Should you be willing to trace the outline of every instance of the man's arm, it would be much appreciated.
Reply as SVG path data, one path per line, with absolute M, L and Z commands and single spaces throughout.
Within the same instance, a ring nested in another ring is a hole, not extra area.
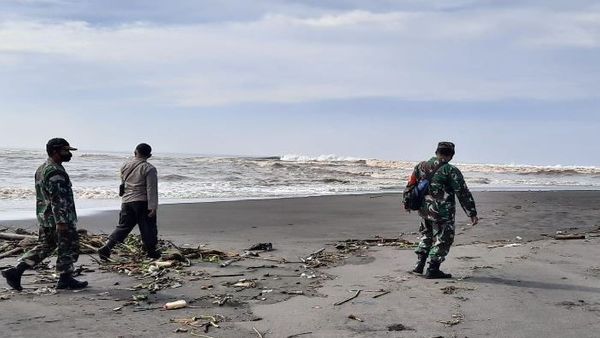
M 147 172 L 146 178 L 146 183 L 147 197 L 148 203 L 149 217 L 153 217 L 156 215 L 156 211 L 158 206 L 158 186 L 157 171 L 154 167 Z
M 461 206 L 467 215 L 470 219 L 471 217 L 472 225 L 478 224 L 477 212 L 474 199 L 470 191 L 467 186 L 463 176 L 461 172 L 457 168 L 453 167 L 450 173 L 450 180 L 452 189 L 455 191 Z
M 58 172 L 51 172 L 46 179 L 46 186 L 50 196 L 51 208 L 53 212 L 58 232 L 67 230 L 68 224 L 72 222 L 69 218 L 69 200 L 67 197 L 70 193 L 70 189 L 66 177 L 62 174 Z

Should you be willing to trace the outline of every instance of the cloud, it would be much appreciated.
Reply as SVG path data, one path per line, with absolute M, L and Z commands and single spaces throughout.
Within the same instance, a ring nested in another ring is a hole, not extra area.
M 11 80 L 9 90 L 21 100 L 33 91 L 44 92 L 48 86 L 54 98 L 93 100 L 94 96 L 124 100 L 138 99 L 159 104 L 189 107 L 201 107 L 258 102 L 284 103 L 367 97 L 388 97 L 409 100 L 467 100 L 538 99 L 549 100 L 597 98 L 600 87 L 588 70 L 597 67 L 597 60 L 574 65 L 568 56 L 578 54 L 581 49 L 598 56 L 600 44 L 600 10 L 560 12 L 536 8 L 519 9 L 480 9 L 465 11 L 403 11 L 381 12 L 355 10 L 309 15 L 268 14 L 253 21 L 231 21 L 168 25 L 144 22 L 129 22 L 110 26 L 96 25 L 83 21 L 12 20 L 0 23 L 0 63 L 3 75 Z

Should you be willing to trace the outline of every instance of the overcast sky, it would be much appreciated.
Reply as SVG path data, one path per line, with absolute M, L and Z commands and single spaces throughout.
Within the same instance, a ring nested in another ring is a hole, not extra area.
M 598 1 L 510 0 L 407 0 L 215 1 L 177 0 L 0 0 L 0 147 L 42 148 L 49 137 L 62 136 L 84 150 L 130 150 L 140 141 L 150 142 L 157 152 L 254 155 L 321 154 L 372 158 L 418 160 L 430 155 L 440 139 L 457 143 L 457 162 L 565 165 L 600 165 L 598 133 L 600 129 L 600 10 Z

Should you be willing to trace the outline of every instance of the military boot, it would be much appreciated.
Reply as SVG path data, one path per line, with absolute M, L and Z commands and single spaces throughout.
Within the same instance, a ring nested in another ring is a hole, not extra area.
M 451 274 L 447 274 L 442 271 L 439 269 L 441 262 L 439 261 L 430 261 L 425 276 L 428 279 L 445 279 L 450 278 L 453 276 Z
M 424 270 L 425 265 L 427 260 L 428 255 L 424 253 L 419 253 L 417 254 L 418 258 L 417 263 L 412 271 L 413 273 L 422 274 Z
M 21 278 L 25 270 L 30 268 L 26 263 L 20 262 L 17 266 L 8 269 L 1 272 L 2 276 L 6 278 L 8 285 L 12 288 L 18 291 L 22 291 Z
M 151 259 L 157 259 L 161 258 L 161 254 L 160 251 L 156 250 L 157 249 L 147 250 L 147 257 Z
M 116 242 L 115 242 L 110 239 L 109 239 L 106 244 L 99 249 L 98 250 L 98 254 L 100 258 L 100 259 L 105 261 L 109 259 L 110 257 L 112 248 L 116 245 Z
M 88 282 L 86 281 L 79 281 L 73 278 L 71 273 L 65 273 L 61 274 L 56 286 L 56 289 L 80 289 L 84 288 L 88 286 Z

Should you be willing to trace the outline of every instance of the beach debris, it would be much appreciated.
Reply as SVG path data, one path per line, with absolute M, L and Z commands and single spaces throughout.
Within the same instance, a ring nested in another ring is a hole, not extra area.
M 166 310 L 170 310 L 179 309 L 187 307 L 187 302 L 184 300 L 178 300 L 176 301 L 167 303 L 164 305 L 164 309 Z
M 552 237 L 555 239 L 558 240 L 573 240 L 586 239 L 586 235 L 584 234 L 558 234 Z
M 361 291 L 360 289 L 356 291 L 355 295 L 354 295 L 351 297 L 342 301 L 335 303 L 334 306 L 338 306 L 346 303 L 358 297 L 360 294 L 362 290 Z
M 203 333 L 207 333 L 211 327 L 220 328 L 219 322 L 220 323 L 225 320 L 225 317 L 219 314 L 214 315 L 204 315 L 196 316 L 189 318 L 171 318 L 169 322 L 174 323 L 185 326 L 183 327 L 177 328 L 181 330 L 178 332 L 188 332 L 190 335 L 202 337 L 212 337 L 200 334 L 196 330 L 201 329 Z
M 236 257 L 226 261 L 220 264 L 220 267 L 226 267 L 230 265 L 235 262 L 239 261 L 248 256 L 255 255 L 253 256 L 257 256 L 258 254 L 254 252 L 250 251 L 245 251 L 244 253 Z
M 280 292 L 283 294 L 296 295 L 303 295 L 304 293 L 303 291 L 299 290 L 285 290 Z
M 257 243 L 253 245 L 249 248 L 246 250 L 251 251 L 271 251 L 273 250 L 273 246 L 272 243 L 268 242 L 270 243 Z
M 211 295 L 215 300 L 211 303 L 216 304 L 217 304 L 220 306 L 222 306 L 229 301 L 233 299 L 233 296 L 231 295 Z
M 415 330 L 402 324 L 399 323 L 397 324 L 390 325 L 387 327 L 388 331 L 413 331 Z
M 248 279 L 240 279 L 239 281 L 231 285 L 231 286 L 244 289 L 245 288 L 255 288 L 257 284 L 256 283 L 254 280 Z
M 351 314 L 347 317 L 350 319 L 355 320 L 361 322 L 362 322 L 365 321 L 360 318 L 354 315 L 355 314 Z
M 260 331 L 259 331 L 254 327 L 253 326 L 253 331 L 257 334 L 259 338 L 263 338 L 263 336 Z
M 460 313 L 457 313 L 452 315 L 452 319 L 451 320 L 441 321 L 437 321 L 449 327 L 457 325 L 461 323 L 464 319 L 464 315 Z

